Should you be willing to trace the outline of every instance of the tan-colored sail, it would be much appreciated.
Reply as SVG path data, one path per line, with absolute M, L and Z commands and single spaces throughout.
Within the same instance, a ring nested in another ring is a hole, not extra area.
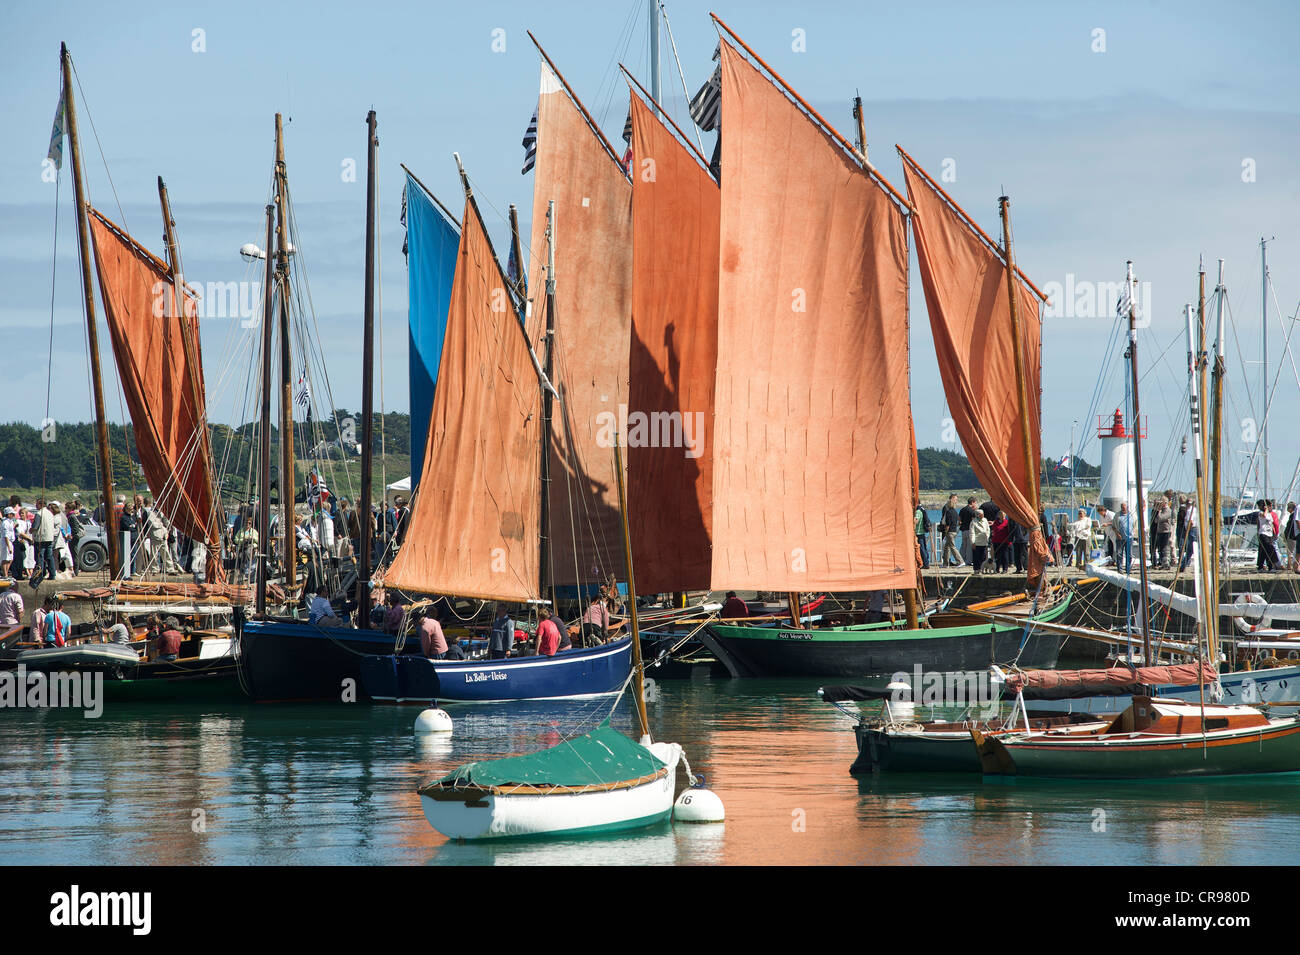
M 131 420 L 140 463 L 156 507 L 171 521 L 178 531 L 195 540 L 209 541 L 214 512 L 205 473 L 203 430 L 206 426 L 205 408 L 195 406 L 195 395 L 205 395 L 201 360 L 193 367 L 187 358 L 178 315 L 175 289 L 166 265 L 99 212 L 91 208 L 89 218 L 96 268 L 121 384 Z M 196 302 L 186 292 L 183 309 L 197 348 L 199 337 Z M 209 563 L 210 579 L 219 579 L 220 562 L 214 559 Z
M 726 42 L 722 43 L 722 181 L 718 364 L 715 394 L 713 586 L 779 591 L 911 588 L 917 585 L 911 500 L 907 333 L 907 256 L 904 218 L 894 203 L 830 137 Z
M 539 596 L 540 406 L 538 381 L 517 316 L 507 292 L 507 285 L 475 207 L 467 200 L 421 479 L 404 543 L 384 578 L 385 585 L 406 590 L 518 601 Z
M 713 393 L 717 354 L 718 268 L 720 193 L 717 184 L 638 96 L 632 96 L 633 211 L 633 291 L 627 462 L 630 531 L 637 589 L 646 593 L 710 588 L 711 573 Z
M 555 199 L 556 338 L 554 344 L 554 379 L 562 397 L 553 414 L 549 524 L 554 582 L 561 585 L 602 581 L 612 574 L 625 579 L 617 490 L 613 468 L 613 445 L 621 406 L 627 403 L 632 261 L 631 186 L 621 168 L 599 142 L 553 72 L 544 64 L 539 99 L 529 288 L 534 301 L 529 327 L 539 355 L 543 353 L 547 206 Z
M 920 271 L 941 377 L 955 426 L 976 477 L 1009 518 L 1030 532 L 1029 574 L 1032 588 L 1040 577 L 1048 555 L 1033 502 L 1041 456 L 1040 397 L 1041 364 L 1040 357 L 1041 328 L 1037 296 L 1018 277 L 1015 284 L 1023 352 L 1033 462 L 1025 461 L 1005 261 L 936 190 L 923 172 L 904 156 L 903 164 L 909 196 L 916 210 L 912 219 Z

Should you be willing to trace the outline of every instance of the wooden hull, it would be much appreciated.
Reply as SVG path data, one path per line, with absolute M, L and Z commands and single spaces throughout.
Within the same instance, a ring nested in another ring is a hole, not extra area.
M 1267 728 L 1206 734 L 1204 742 L 1199 734 L 1163 740 L 1114 738 L 1103 740 L 1046 740 L 1002 738 L 1001 742 L 1014 764 L 1014 776 L 1089 779 L 1135 779 L 1264 774 L 1300 772 L 1300 721 L 1286 720 Z
M 597 834 L 647 827 L 667 820 L 671 816 L 675 791 L 676 769 L 681 749 L 673 744 L 655 743 L 650 748 L 666 765 L 666 770 L 639 784 L 600 791 L 544 793 L 531 792 L 485 793 L 468 790 L 431 796 L 421 792 L 421 804 L 429 824 L 448 838 L 464 840 L 567 836 Z
M 1016 659 L 1024 633 L 1023 625 L 981 622 L 964 625 L 912 630 L 895 628 L 886 623 L 812 630 L 797 630 L 787 627 L 710 625 L 710 637 L 746 671 L 738 675 L 761 677 L 800 676 L 825 677 L 859 677 L 865 674 L 911 673 L 918 664 L 923 670 L 981 670 L 993 663 Z M 1034 631 L 1019 658 L 1021 668 L 1051 669 L 1056 666 L 1063 638 L 1062 634 Z M 1034 618 L 1047 622 L 1063 616 L 1069 604 L 1068 598 Z

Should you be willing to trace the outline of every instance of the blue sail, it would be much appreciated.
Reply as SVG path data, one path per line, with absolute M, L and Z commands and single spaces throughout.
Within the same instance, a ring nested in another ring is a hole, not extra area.
M 419 185 L 408 175 L 406 217 L 408 253 L 410 420 L 411 450 L 411 484 L 413 493 L 421 475 L 435 389 L 444 338 L 460 233 Z

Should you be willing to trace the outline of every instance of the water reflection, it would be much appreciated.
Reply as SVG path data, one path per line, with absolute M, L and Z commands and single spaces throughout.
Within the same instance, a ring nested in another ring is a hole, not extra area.
M 456 727 L 450 736 L 415 736 L 416 708 L 367 706 L 118 706 L 96 721 L 61 711 L 0 711 L 0 863 L 98 864 L 633 864 L 1173 864 L 1290 863 L 1295 852 L 1278 833 L 1295 831 L 1300 820 L 1300 793 L 1295 776 L 1181 782 L 1080 784 L 1025 780 L 985 781 L 977 775 L 848 775 L 856 747 L 848 721 L 815 698 L 815 681 L 659 680 L 660 700 L 649 709 L 655 737 L 682 743 L 693 772 L 703 775 L 727 807 L 725 825 L 664 825 L 620 836 L 481 844 L 453 844 L 428 827 L 415 791 L 419 784 L 469 760 L 535 751 L 588 728 L 607 714 L 608 705 L 595 703 L 468 707 L 450 710 Z M 624 702 L 612 715 L 613 726 L 632 734 L 632 709 Z

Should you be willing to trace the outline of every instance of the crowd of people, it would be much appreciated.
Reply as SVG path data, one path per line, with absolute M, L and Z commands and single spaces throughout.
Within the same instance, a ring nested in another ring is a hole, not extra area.
M 968 567 L 975 573 L 1025 572 L 1029 529 L 1015 522 L 992 500 L 979 505 L 973 496 L 959 510 L 957 495 L 952 493 L 941 510 L 936 529 L 923 505 L 918 505 L 913 514 L 914 530 L 923 569 L 931 567 L 930 542 L 934 532 L 939 567 Z M 1053 561 L 1082 569 L 1096 549 L 1126 573 L 1131 573 L 1142 529 L 1126 503 L 1121 503 L 1117 512 L 1099 503 L 1090 517 L 1087 508 L 1077 508 L 1075 518 L 1053 521 L 1040 512 L 1041 530 Z M 1153 496 L 1148 510 L 1146 532 L 1149 565 L 1157 569 L 1186 570 L 1199 537 L 1195 501 L 1188 495 L 1170 491 Z M 1261 499 L 1243 521 L 1256 531 L 1257 570 L 1300 573 L 1300 524 L 1295 503 L 1288 503 L 1282 513 L 1274 501 Z

